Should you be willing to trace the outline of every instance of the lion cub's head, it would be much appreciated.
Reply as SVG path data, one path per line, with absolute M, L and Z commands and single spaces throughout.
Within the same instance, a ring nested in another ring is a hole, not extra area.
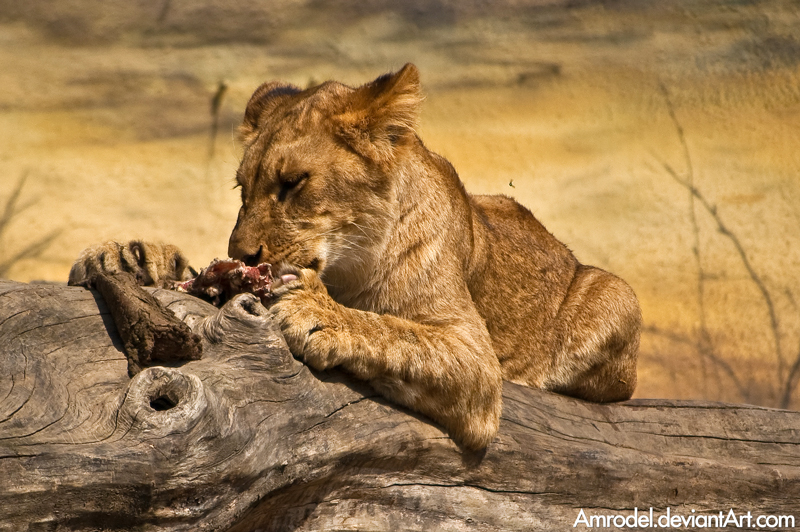
M 242 206 L 229 245 L 229 255 L 252 265 L 261 262 L 284 263 L 317 270 L 324 277 L 336 270 L 342 271 L 368 267 L 375 247 L 385 239 L 396 201 L 398 174 L 396 163 L 416 140 L 414 127 L 421 98 L 417 68 L 409 64 L 396 73 L 385 75 L 359 88 L 351 88 L 336 82 L 328 82 L 306 90 L 276 82 L 266 83 L 257 89 L 248 103 L 240 131 L 245 153 L 237 173 L 237 180 L 242 192 Z

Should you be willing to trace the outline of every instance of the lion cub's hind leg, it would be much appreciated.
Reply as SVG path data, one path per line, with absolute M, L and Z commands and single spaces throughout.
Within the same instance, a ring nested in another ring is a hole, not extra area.
M 636 386 L 636 363 L 641 325 L 641 311 L 636 297 L 629 285 L 617 277 L 600 269 L 589 266 L 579 266 L 557 318 L 555 356 L 550 377 L 545 384 L 546 388 L 559 393 L 597 402 L 607 402 L 623 400 L 630 398 Z

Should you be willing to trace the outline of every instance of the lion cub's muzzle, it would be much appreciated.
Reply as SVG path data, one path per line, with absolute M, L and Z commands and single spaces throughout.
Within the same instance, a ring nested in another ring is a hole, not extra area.
M 229 257 L 241 261 L 247 265 L 247 266 L 254 267 L 263 262 L 266 262 L 264 248 L 263 244 L 259 246 L 256 250 L 247 249 L 232 238 L 229 244 L 228 253 Z

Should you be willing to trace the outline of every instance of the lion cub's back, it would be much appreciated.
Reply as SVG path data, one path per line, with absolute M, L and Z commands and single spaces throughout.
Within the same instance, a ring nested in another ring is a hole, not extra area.
M 550 323 L 555 317 L 573 279 L 578 263 L 571 251 L 548 231 L 529 210 L 511 198 L 499 195 L 476 195 L 471 197 L 476 241 L 482 244 L 483 252 L 470 279 L 470 290 L 479 312 L 485 318 L 498 358 L 503 362 L 521 352 L 547 354 L 553 341 L 547 334 L 553 329 Z

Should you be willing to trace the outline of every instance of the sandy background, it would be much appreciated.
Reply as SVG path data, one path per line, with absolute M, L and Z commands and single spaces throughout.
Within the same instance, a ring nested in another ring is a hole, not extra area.
M 200 266 L 225 253 L 239 203 L 232 183 L 240 154 L 234 133 L 249 95 L 263 80 L 282 79 L 302 86 L 330 78 L 357 85 L 411 61 L 419 66 L 426 95 L 420 132 L 428 147 L 449 158 L 471 191 L 513 194 L 584 261 L 613 271 L 631 282 L 642 303 L 646 325 L 641 353 L 639 397 L 708 398 L 798 408 L 800 394 L 794 391 L 800 357 L 800 9 L 795 2 L 642 0 L 593 2 L 552 0 L 454 1 L 366 2 L 261 1 L 234 8 L 221 0 L 177 1 L 0 0 L 0 210 L 0 276 L 20 280 L 65 280 L 72 260 L 91 242 L 135 237 L 176 243 Z M 216 114 L 210 103 L 222 85 L 226 86 Z

